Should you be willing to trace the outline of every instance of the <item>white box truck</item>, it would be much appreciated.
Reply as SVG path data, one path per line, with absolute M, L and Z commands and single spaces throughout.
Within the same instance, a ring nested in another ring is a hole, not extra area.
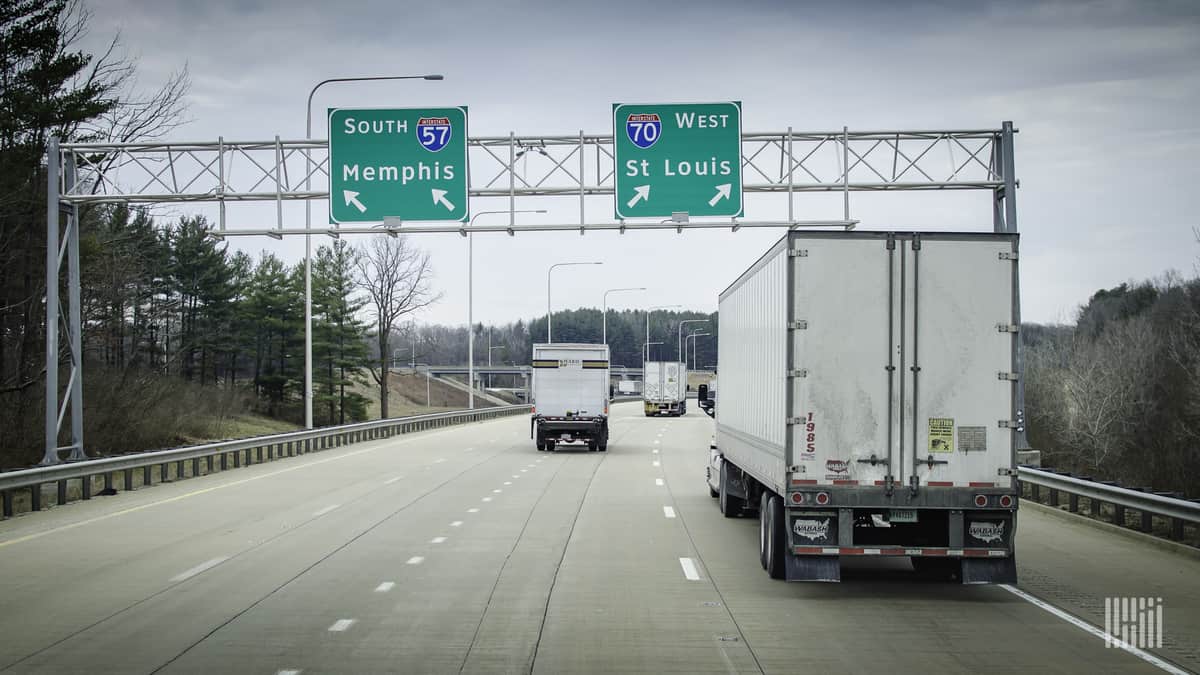
M 644 364 L 643 373 L 643 391 L 644 411 L 646 416 L 664 415 L 677 416 L 686 414 L 687 373 L 686 364 L 679 362 L 667 362 L 649 361 Z
M 640 381 L 629 379 L 623 379 L 618 382 L 617 389 L 618 394 L 626 396 L 636 396 L 640 391 Z
M 719 296 L 721 396 L 708 472 L 709 489 L 727 518 L 757 511 L 760 522 L 760 562 L 773 579 L 839 581 L 842 556 L 909 556 L 915 569 L 956 577 L 965 583 L 1015 583 L 1017 375 L 1017 235 L 975 233 L 791 232 Z
M 608 442 L 609 372 L 609 348 L 603 344 L 533 344 L 532 367 L 533 414 L 531 421 L 531 434 L 539 451 L 553 451 L 556 445 L 564 443 L 585 443 L 590 451 L 606 451 Z

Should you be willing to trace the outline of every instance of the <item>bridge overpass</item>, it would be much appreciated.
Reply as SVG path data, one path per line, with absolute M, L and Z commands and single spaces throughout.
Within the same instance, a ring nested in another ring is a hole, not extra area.
M 903 557 L 850 561 L 839 585 L 793 584 L 769 580 L 756 559 L 757 520 L 721 517 L 703 480 L 713 420 L 695 411 L 676 419 L 644 418 L 636 404 L 616 405 L 608 453 L 534 451 L 525 414 L 380 438 L 79 502 L 0 521 L 0 671 L 309 673 L 324 672 L 859 672 L 879 670 L 933 673 L 975 671 L 1074 672 L 1183 672 L 1200 669 L 1200 559 L 1195 552 L 1133 533 L 1116 533 L 1025 502 L 1017 538 L 1019 586 L 966 586 L 918 576 Z M 1164 647 L 1136 653 L 1108 647 L 1100 636 L 1106 597 L 1161 597 L 1164 607 Z

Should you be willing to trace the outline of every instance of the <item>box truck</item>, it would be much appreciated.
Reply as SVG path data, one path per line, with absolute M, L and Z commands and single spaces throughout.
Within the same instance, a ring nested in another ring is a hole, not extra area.
M 607 345 L 583 344 L 534 344 L 532 358 L 532 370 L 533 414 L 531 420 L 531 434 L 539 451 L 553 451 L 559 443 L 583 443 L 592 451 L 606 451 L 608 439 L 609 373 L 609 349 Z
M 679 362 L 669 362 L 647 361 L 643 369 L 643 395 L 645 416 L 661 415 L 678 416 L 686 414 L 687 374 L 686 364 Z
M 623 379 L 618 382 L 617 391 L 618 394 L 628 396 L 635 396 L 640 393 L 641 390 L 639 381 L 630 379 Z
M 715 442 L 709 453 L 708 486 L 726 518 L 758 513 L 761 564 L 774 579 L 840 581 L 840 559 L 850 556 L 908 556 L 916 569 L 955 577 L 966 583 L 1015 582 L 1016 469 L 1018 318 L 1017 277 L 1018 241 L 1016 234 L 836 232 L 790 232 L 719 296 L 721 403 L 716 409 Z

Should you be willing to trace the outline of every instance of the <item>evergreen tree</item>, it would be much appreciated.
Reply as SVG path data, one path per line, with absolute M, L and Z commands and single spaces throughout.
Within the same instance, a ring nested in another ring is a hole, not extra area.
M 366 398 L 350 390 L 356 384 L 366 382 L 362 372 L 367 363 L 366 325 L 357 318 L 366 301 L 356 295 L 355 265 L 359 254 L 344 241 L 338 240 L 330 247 L 320 246 L 313 270 L 313 307 L 314 415 L 321 412 L 324 424 L 342 424 L 366 419 Z

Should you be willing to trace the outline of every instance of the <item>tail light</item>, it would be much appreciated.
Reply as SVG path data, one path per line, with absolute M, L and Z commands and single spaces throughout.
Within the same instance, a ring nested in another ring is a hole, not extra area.
M 999 500 L 999 503 L 1002 508 L 1010 508 L 1013 503 L 1013 499 L 1011 495 L 1002 495 Z
M 977 507 L 983 507 L 987 506 L 988 501 L 985 495 L 980 494 L 975 496 L 974 502 Z
M 797 505 L 804 504 L 804 495 L 801 493 L 792 493 L 790 497 L 792 503 Z
M 815 501 L 819 505 L 824 505 L 828 504 L 829 500 L 829 494 L 825 492 L 821 492 L 816 495 Z
M 532 414 L 536 414 L 536 406 L 531 406 L 531 412 Z

